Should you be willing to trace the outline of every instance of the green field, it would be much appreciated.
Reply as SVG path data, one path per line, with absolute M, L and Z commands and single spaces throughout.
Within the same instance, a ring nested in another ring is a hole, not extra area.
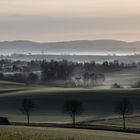
M 32 99 L 34 103 L 34 110 L 31 116 L 31 122 L 36 123 L 71 123 L 71 118 L 67 115 L 62 112 L 62 106 L 64 101 L 72 99 L 80 100 L 83 105 L 83 110 L 84 110 L 82 115 L 76 117 L 76 121 L 80 123 L 83 122 L 85 124 L 101 125 L 110 126 L 122 126 L 122 119 L 114 112 L 116 104 L 120 99 L 125 97 L 129 99 L 133 104 L 133 115 L 138 117 L 129 118 L 131 119 L 126 120 L 127 127 L 134 128 L 140 128 L 140 116 L 139 118 L 140 110 L 140 89 L 131 89 L 133 88 L 125 89 L 120 89 L 98 88 L 61 88 L 53 87 L 55 88 L 40 86 L 31 86 L 21 85 L 17 83 L 3 83 L 4 86 L 7 86 L 7 89 L 1 86 L 0 91 L 1 91 L 0 98 L 0 113 L 2 117 L 6 117 L 12 122 L 26 122 L 26 116 L 22 114 L 20 110 L 21 106 L 21 101 L 27 97 Z M 115 117 L 117 119 L 111 119 Z
M 8 93 L 20 91 L 28 90 L 32 88 L 31 86 L 28 86 L 25 84 L 13 82 L 4 81 L 0 81 L 0 94 Z

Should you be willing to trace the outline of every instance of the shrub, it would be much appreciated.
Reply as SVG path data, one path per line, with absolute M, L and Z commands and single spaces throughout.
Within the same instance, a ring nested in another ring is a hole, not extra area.
M 122 88 L 122 86 L 116 83 L 115 82 L 112 86 L 112 88 Z

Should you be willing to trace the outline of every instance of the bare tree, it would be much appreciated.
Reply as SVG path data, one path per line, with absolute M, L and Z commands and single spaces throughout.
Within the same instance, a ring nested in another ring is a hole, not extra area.
M 68 100 L 70 101 L 65 101 L 63 105 L 63 109 L 64 113 L 65 113 L 69 114 L 72 119 L 73 123 L 73 127 L 75 127 L 76 122 L 75 117 L 76 119 L 76 115 L 80 115 L 82 112 L 83 111 L 82 104 L 80 101 L 76 100 Z
M 27 117 L 27 125 L 29 125 L 30 121 L 30 116 L 33 110 L 34 106 L 33 101 L 32 103 L 32 99 L 28 98 L 24 98 L 26 99 L 23 99 L 21 106 L 21 110 Z
M 133 106 L 129 100 L 125 98 L 121 99 L 118 103 L 116 107 L 116 110 L 115 110 L 118 114 L 122 115 L 123 119 L 123 128 L 125 131 L 126 127 L 126 116 L 132 114 L 133 112 Z

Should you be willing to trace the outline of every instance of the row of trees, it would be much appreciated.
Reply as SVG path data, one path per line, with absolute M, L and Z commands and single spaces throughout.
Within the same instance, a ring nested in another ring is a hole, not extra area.
M 41 66 L 42 72 L 42 79 L 43 81 L 58 80 L 65 80 L 69 79 L 72 75 L 72 73 L 74 69 L 74 63 L 66 61 L 67 60 L 60 61 L 60 62 L 52 60 L 53 61 L 49 62 L 43 61 Z
M 82 63 L 68 61 L 66 60 L 58 61 L 52 60 L 50 61 L 43 61 L 41 65 L 42 76 L 42 80 L 46 81 L 47 80 L 67 80 L 71 77 L 77 73 L 81 74 L 83 76 L 87 74 L 89 75 L 94 74 L 94 75 L 99 74 L 103 74 L 105 72 L 113 71 L 117 71 L 127 67 L 125 64 L 120 64 L 117 60 L 112 62 L 108 62 L 106 61 L 101 64 L 95 63 L 94 61 Z M 133 66 L 135 65 L 130 65 Z
M 67 114 L 71 117 L 73 123 L 73 127 L 75 127 L 76 123 L 76 116 L 82 114 L 83 110 L 83 106 L 81 102 L 77 100 L 69 100 L 65 101 L 62 107 L 63 112 Z M 124 98 L 120 100 L 117 104 L 115 110 L 115 112 L 122 116 L 123 124 L 123 128 L 125 131 L 126 127 L 126 116 L 132 114 L 133 112 L 133 107 L 131 103 L 128 99 Z M 33 103 L 32 99 L 28 98 L 24 99 L 23 100 L 21 106 L 21 110 L 25 115 L 26 113 L 27 119 L 27 125 L 31 124 L 30 123 L 30 116 L 33 111 L 34 107 L 34 103 Z
M 64 113 L 65 113 L 69 114 L 72 119 L 73 123 L 74 128 L 76 123 L 75 119 L 76 115 L 78 115 L 82 113 L 83 111 L 82 103 L 80 101 L 76 100 L 67 100 L 69 101 L 65 101 L 62 107 Z M 27 118 L 27 124 L 29 127 L 30 121 L 30 116 L 31 114 L 34 110 L 34 104 L 32 100 L 33 99 L 27 98 L 23 99 L 23 100 L 21 104 L 21 112 L 25 114 Z
M 119 71 L 124 68 L 132 67 L 136 67 L 136 64 L 127 65 L 123 63 L 120 64 L 117 60 L 110 62 L 105 61 L 101 64 L 95 63 L 94 61 L 82 63 L 67 61 L 68 60 L 57 61 L 53 60 L 49 61 L 29 61 L 31 62 L 20 61 L 0 60 L 0 67 L 4 64 L 9 64 L 13 65 L 13 70 L 16 72 L 10 73 L 0 73 L 0 80 L 3 80 L 17 82 L 31 84 L 43 84 L 53 86 L 58 86 L 77 87 L 75 86 L 84 87 L 91 87 L 95 86 L 102 85 L 105 80 L 105 78 L 104 73 L 108 72 Z M 23 65 L 26 64 L 26 71 L 27 69 L 30 71 L 22 72 L 18 72 L 16 73 L 17 66 L 19 66 Z
M 37 60 L 33 60 L 29 62 L 23 61 L 17 60 L 19 61 L 5 60 L 0 60 L 0 69 L 1 71 L 4 66 L 14 67 L 12 69 L 12 71 L 16 72 L 17 68 L 22 67 L 26 67 L 26 70 L 31 71 L 35 71 L 35 70 L 39 71 L 40 70 L 44 73 L 45 71 L 49 73 L 48 79 L 56 79 L 57 77 L 61 79 L 66 79 L 69 77 L 69 73 L 76 69 L 81 70 L 88 73 L 89 72 L 95 72 L 100 71 L 100 72 L 104 71 L 108 71 L 108 70 L 112 71 L 113 70 L 117 70 L 115 71 L 122 69 L 120 68 L 135 67 L 138 65 L 135 63 L 129 64 L 129 65 L 124 63 L 120 63 L 116 60 L 115 60 L 111 62 L 106 61 L 100 64 L 99 63 L 95 63 L 94 61 L 82 63 L 78 62 L 74 62 L 65 60 L 60 61 L 54 60 L 49 61 L 43 60 L 45 61 Z M 54 77 L 51 78 L 52 73 L 54 73 Z M 62 75 L 61 72 L 63 69 L 64 73 Z M 57 69 L 57 73 L 56 71 Z M 68 76 L 65 76 L 66 75 Z
M 8 59 L 1 59 L 0 62 L 0 68 L 5 65 L 16 67 L 13 69 L 17 70 L 15 69 L 19 66 L 26 66 L 31 70 L 30 68 L 35 68 L 33 69 L 40 68 L 41 68 L 41 65 L 45 62 L 52 63 L 56 62 L 65 63 L 70 63 L 68 64 L 72 63 L 76 66 L 77 64 L 84 65 L 84 67 L 90 69 L 91 67 L 91 70 L 93 66 L 98 66 L 102 67 L 107 68 L 107 67 L 112 69 L 113 68 L 119 68 L 134 67 L 138 67 L 136 66 L 140 63 L 136 63 L 134 62 L 130 64 L 125 63 L 121 62 L 121 64 L 118 60 L 110 61 L 105 61 L 99 64 L 100 63 L 95 63 L 95 61 L 87 62 L 83 63 L 75 62 L 64 60 L 60 61 L 54 60 L 49 61 L 43 60 L 45 61 L 39 60 L 34 60 L 30 61 L 26 62 L 28 61 L 23 61 L 19 60 L 15 61 Z
M 82 81 L 82 85 L 86 85 L 89 86 L 90 84 L 93 85 L 96 83 L 100 84 L 101 83 L 105 80 L 104 74 L 99 70 L 97 70 L 100 65 L 95 63 L 93 60 L 91 63 L 84 63 L 70 62 L 66 60 L 60 61 L 55 61 L 53 60 L 49 62 L 47 61 L 31 61 L 29 64 L 29 61 L 27 67 L 32 67 L 32 72 L 16 72 L 9 74 L 11 73 L 0 73 L 0 80 L 12 81 L 16 82 L 25 83 L 31 83 L 33 84 L 37 82 L 43 84 L 49 82 L 61 81 L 65 82 L 66 81 L 68 82 L 69 80 L 69 85 L 75 86 L 74 83 L 76 80 L 77 84 L 79 81 L 81 86 L 81 81 Z M 20 61 L 16 61 L 18 62 L 13 62 L 14 68 L 16 71 L 16 64 L 20 65 Z M 40 69 L 41 66 L 41 68 L 39 72 L 38 70 L 36 75 L 35 72 L 37 65 Z M 80 82 L 79 79 L 78 81 L 76 77 L 80 77 Z M 75 78 L 75 79 L 74 81 L 73 78 L 74 76 Z M 7 62 L 3 61 L 1 61 L 5 63 Z M 8 63 L 12 63 L 11 61 Z

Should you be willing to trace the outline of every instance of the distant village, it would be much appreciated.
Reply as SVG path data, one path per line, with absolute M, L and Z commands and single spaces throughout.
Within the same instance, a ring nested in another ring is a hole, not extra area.
M 87 62 L 74 62 L 66 60 L 57 61 L 55 60 L 49 60 L 51 61 L 43 60 L 37 60 L 27 61 L 17 60 L 5 59 L 1 59 L 0 62 L 0 80 L 12 81 L 17 82 L 35 84 L 43 84 L 51 86 L 67 86 L 71 87 L 88 86 L 96 86 L 101 85 L 103 84 L 105 80 L 105 75 L 103 74 L 116 71 L 120 71 L 123 69 L 138 68 L 140 67 L 140 63 L 135 63 L 135 62 L 127 64 L 128 63 L 121 63 L 120 64 L 118 60 L 110 61 L 105 61 L 102 63 L 95 63 L 95 61 Z

